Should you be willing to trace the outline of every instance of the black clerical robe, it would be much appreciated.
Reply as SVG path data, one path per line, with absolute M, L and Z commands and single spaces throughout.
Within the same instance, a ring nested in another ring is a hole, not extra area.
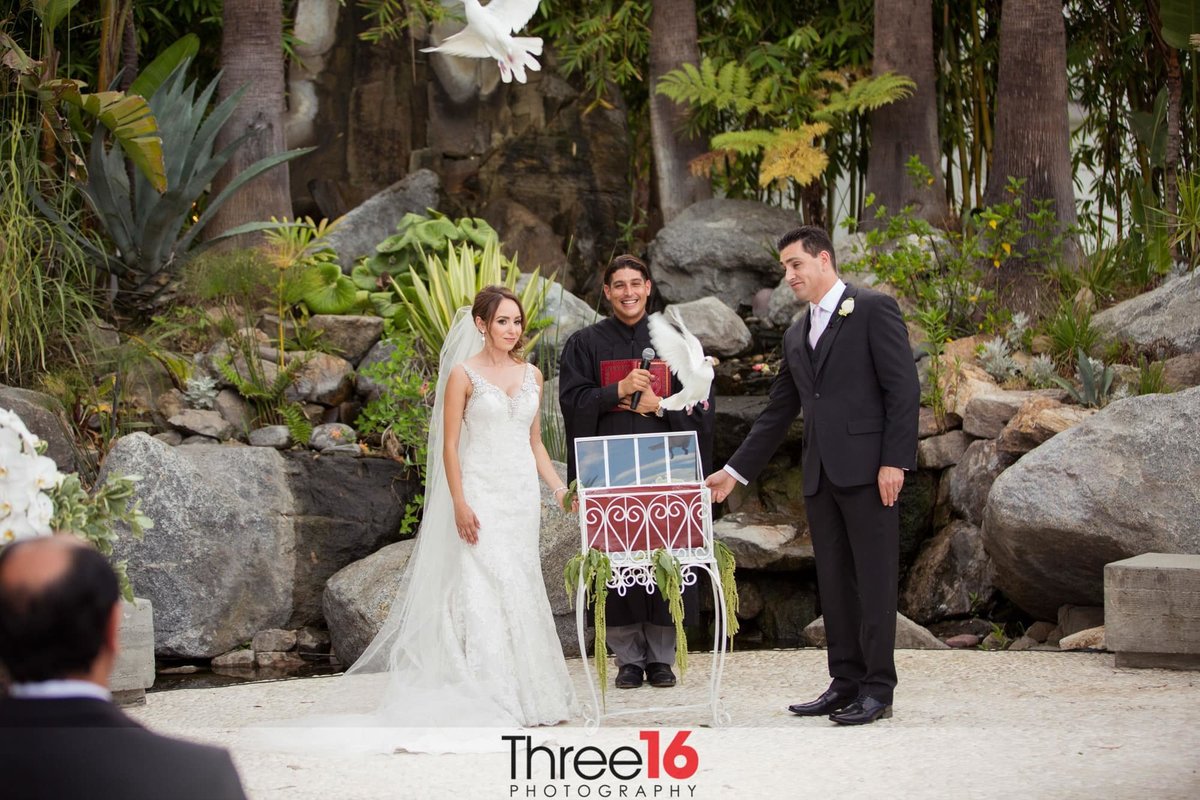
M 564 419 L 567 444 L 568 482 L 575 478 L 574 440 L 578 437 L 620 435 L 677 431 L 697 431 L 704 476 L 710 473 L 715 411 L 711 393 L 707 410 L 697 406 L 691 414 L 681 411 L 668 411 L 661 417 L 614 409 L 618 402 L 617 384 L 601 385 L 600 366 L 602 361 L 640 359 L 645 348 L 652 346 L 647 321 L 644 317 L 631 327 L 613 318 L 607 318 L 572 335 L 565 344 L 559 362 L 559 397 Z M 629 591 L 624 597 L 610 592 L 606 606 L 608 624 L 614 626 L 651 622 L 662 625 L 672 625 L 666 604 L 658 593 L 651 595 Z M 693 617 L 697 605 L 694 591 L 686 591 L 687 617 Z M 679 381 L 672 375 L 672 394 L 681 388 Z

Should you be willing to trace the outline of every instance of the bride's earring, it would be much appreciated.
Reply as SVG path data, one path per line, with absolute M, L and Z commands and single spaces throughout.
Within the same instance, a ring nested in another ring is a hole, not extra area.
M 486 343 L 486 337 L 485 332 L 481 330 L 480 333 L 481 341 L 482 343 Z

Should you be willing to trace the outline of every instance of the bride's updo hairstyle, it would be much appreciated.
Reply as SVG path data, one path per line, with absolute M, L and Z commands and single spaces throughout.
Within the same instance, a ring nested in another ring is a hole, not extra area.
M 517 306 L 522 323 L 522 335 L 510 352 L 511 357 L 518 362 L 523 362 L 524 358 L 521 352 L 524 348 L 526 339 L 525 334 L 529 323 L 522 304 L 517 295 L 504 286 L 490 285 L 479 291 L 474 300 L 471 310 L 472 319 L 480 319 L 484 321 L 485 329 L 490 330 L 490 325 L 495 316 L 500 303 L 506 299 L 513 301 Z

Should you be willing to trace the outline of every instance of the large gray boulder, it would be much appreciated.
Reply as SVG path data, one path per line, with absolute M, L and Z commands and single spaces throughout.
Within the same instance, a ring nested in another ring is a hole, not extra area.
M 793 575 L 755 573 L 751 579 L 754 590 L 761 598 L 762 610 L 755 616 L 755 624 L 766 642 L 778 647 L 802 646 L 806 642 L 805 631 L 817 617 L 817 589 L 811 580 L 799 580 Z
M 385 386 L 366 374 L 368 368 L 390 361 L 396 349 L 395 343 L 390 339 L 385 338 L 378 341 L 359 362 L 355 378 L 355 386 L 357 394 L 366 401 L 374 400 L 382 394 Z
M 309 451 L 297 450 L 282 453 L 287 477 L 294 501 L 292 516 L 294 548 L 297 555 L 293 577 L 293 602 L 290 618 L 285 627 L 294 628 L 322 623 L 322 597 L 327 580 L 340 569 L 365 557 L 398 539 L 400 525 L 407 503 L 421 488 L 404 466 L 390 459 L 327 457 Z
M 975 526 L 961 520 L 955 520 L 926 543 L 911 569 L 900 597 L 900 609 L 905 615 L 922 624 L 953 616 L 964 616 L 974 612 L 975 603 L 988 600 L 993 591 L 992 584 L 993 568 L 984 550 L 980 531 Z
M 322 343 L 328 346 L 330 350 L 353 364 L 357 364 L 362 358 L 380 338 L 383 333 L 384 321 L 381 317 L 360 315 L 315 315 L 308 319 L 307 325 L 309 329 L 320 333 Z
M 739 305 L 749 305 L 758 289 L 776 287 L 782 272 L 774 247 L 779 236 L 803 222 L 795 212 L 751 201 L 717 198 L 696 203 L 686 209 L 660 231 L 649 249 L 649 259 L 656 285 L 664 298 L 670 302 L 683 302 L 714 295 L 736 310 Z
M 596 309 L 565 289 L 561 283 L 547 280 L 536 273 L 528 273 L 521 276 L 517 283 L 517 292 L 520 293 L 531 279 L 538 281 L 539 290 L 545 290 L 545 297 L 540 316 L 551 319 L 551 324 L 542 331 L 539 344 L 552 348 L 556 351 L 560 350 L 572 334 L 600 320 L 603 316 Z
M 949 480 L 949 502 L 954 512 L 976 527 L 981 524 L 989 491 L 996 478 L 1016 460 L 1016 456 L 998 449 L 995 440 L 977 440 L 969 445 L 956 465 L 943 474 L 942 480 Z
M 753 515 L 742 513 L 730 513 L 713 523 L 713 535 L 725 544 L 734 555 L 738 569 L 782 571 L 811 570 L 816 566 L 810 534 L 807 528 L 807 521 L 783 515 Z
M 1168 281 L 1158 288 L 1115 305 L 1095 315 L 1092 321 L 1096 328 L 1110 338 L 1128 341 L 1142 347 L 1150 346 L 1164 340 L 1183 352 L 1200 351 L 1200 316 L 1195 311 L 1200 302 L 1200 271 L 1193 272 Z
M 115 557 L 126 560 L 129 577 L 137 594 L 152 601 L 154 607 L 156 652 L 161 656 L 197 658 L 217 656 L 247 640 L 260 629 L 282 627 L 291 616 L 296 558 L 292 523 L 293 501 L 285 478 L 282 457 L 274 449 L 201 445 L 175 449 L 145 434 L 137 433 L 121 438 L 105 458 L 100 479 L 113 472 L 143 476 L 135 491 L 143 512 L 156 523 L 140 543 L 123 530 L 115 548 Z
M 764 395 L 721 395 L 715 399 L 714 459 L 721 464 L 732 455 L 748 435 L 755 421 L 768 404 L 768 397 Z M 798 415 L 790 426 L 780 449 L 794 449 L 798 456 L 803 436 L 803 424 L 802 415 Z
M 322 600 L 323 613 L 330 633 L 332 649 L 342 664 L 348 666 L 359 658 L 384 624 L 395 599 L 402 575 L 416 543 L 414 538 L 386 546 L 370 556 L 346 566 L 329 579 Z
M 1060 605 L 1103 605 L 1103 565 L 1146 552 L 1200 553 L 1200 530 L 1195 521 L 1200 502 L 1200 438 L 1200 387 L 1172 394 L 1143 396 L 1119 401 L 1057 435 L 1025 455 L 996 479 L 988 498 L 983 525 L 985 546 L 996 567 L 996 586 L 1017 605 L 1039 619 L 1053 619 Z
M 715 297 L 707 297 L 672 306 L 678 314 L 684 325 L 700 342 L 706 354 L 722 357 L 734 356 L 748 349 L 752 343 L 752 336 L 746 325 L 734 310 Z
M 440 180 L 435 172 L 425 169 L 420 169 L 406 176 L 356 207 L 338 219 L 337 225 L 325 240 L 337 251 L 343 269 L 348 271 L 357 259 L 375 254 L 375 246 L 396 232 L 396 224 L 406 214 L 412 212 L 423 214 L 439 205 Z
M 55 461 L 59 471 L 65 473 L 77 471 L 76 450 L 68 432 L 65 412 L 60 402 L 54 397 L 35 391 L 0 385 L 0 409 L 12 410 L 20 417 L 29 431 L 47 444 L 45 455 Z

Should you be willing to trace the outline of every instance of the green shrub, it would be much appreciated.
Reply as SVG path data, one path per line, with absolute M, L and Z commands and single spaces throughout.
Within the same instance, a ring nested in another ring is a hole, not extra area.
M 387 340 L 395 347 L 389 359 L 363 368 L 360 373 L 382 386 L 379 396 L 367 403 L 356 420 L 356 428 L 363 434 L 380 434 L 385 452 L 411 466 L 423 485 L 428 454 L 426 449 L 433 397 L 433 386 L 436 378 L 417 355 L 412 336 L 400 334 Z M 401 526 L 401 533 L 407 534 L 415 529 L 423 502 L 423 495 L 409 502 Z
M 23 118 L 21 103 L 2 102 L 0 109 L 15 114 L 0 120 L 0 382 L 23 385 L 64 358 L 78 362 L 87 354 L 78 348 L 86 338 L 87 323 L 96 316 L 90 288 L 93 284 L 93 269 L 78 241 L 90 238 L 80 227 L 79 215 L 70 209 L 68 200 L 54 181 L 40 183 L 41 188 L 53 191 L 49 201 L 30 194 L 39 191 L 40 170 L 36 152 L 37 130 L 33 122 Z M 38 204 L 51 203 L 57 210 L 58 222 L 49 221 L 38 209 Z
M 1140 355 L 1138 363 L 1139 371 L 1138 382 L 1135 392 L 1139 395 L 1165 393 L 1172 391 L 1165 378 L 1165 365 L 1161 362 L 1150 362 L 1144 355 Z
M 1090 354 L 1099 340 L 1099 332 L 1092 326 L 1092 312 L 1088 306 L 1078 307 L 1068 299 L 1064 299 L 1059 305 L 1054 315 L 1045 322 L 1045 333 L 1050 339 L 1050 355 L 1057 365 L 1066 366 L 1079 350 Z

